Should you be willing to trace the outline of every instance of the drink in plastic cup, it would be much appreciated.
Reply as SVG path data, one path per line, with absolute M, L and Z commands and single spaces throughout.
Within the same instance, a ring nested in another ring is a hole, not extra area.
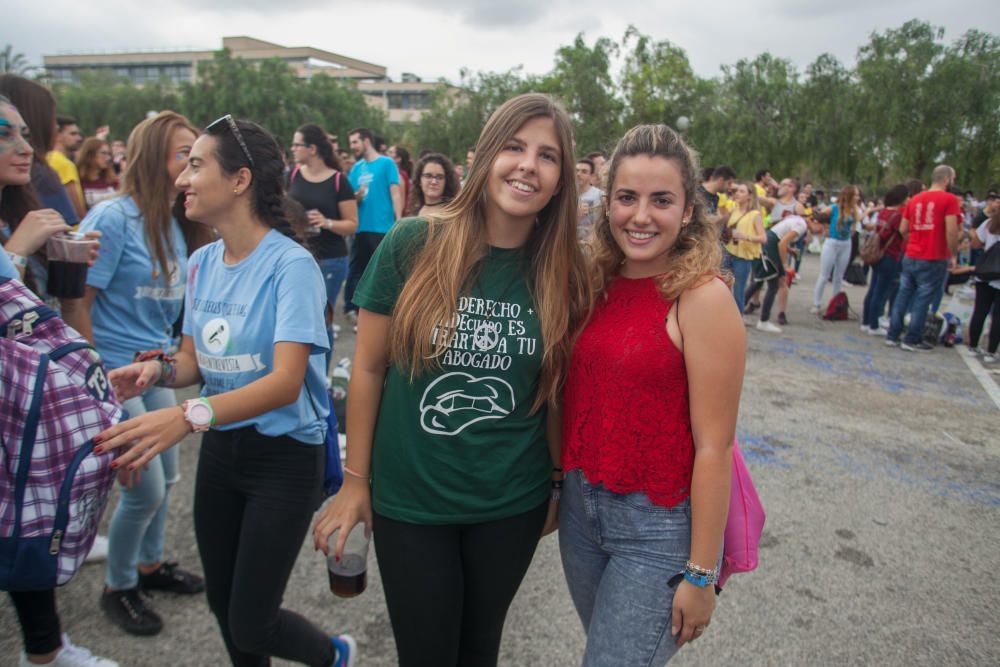
M 305 231 L 306 235 L 312 236 L 319 235 L 321 231 L 320 227 L 314 225 L 310 222 L 307 227 Z M 319 213 L 321 212 L 317 209 L 310 209 L 306 214 Z
M 348 535 L 341 557 L 338 562 L 333 552 L 339 533 L 339 529 L 333 533 L 330 539 L 331 554 L 327 559 L 328 574 L 331 592 L 338 597 L 349 598 L 359 595 L 365 591 L 367 584 L 367 557 L 370 539 L 369 531 L 364 523 L 357 523 Z
M 81 234 L 62 234 L 50 238 L 45 246 L 48 260 L 48 277 L 47 290 L 49 294 L 55 297 L 74 299 L 83 297 L 85 290 L 85 283 L 91 247 L 96 242 L 92 239 L 87 239 Z

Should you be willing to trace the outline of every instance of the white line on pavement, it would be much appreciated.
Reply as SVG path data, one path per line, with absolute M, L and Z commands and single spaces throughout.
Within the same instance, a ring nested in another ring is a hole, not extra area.
M 963 360 L 972 372 L 996 406 L 1000 410 L 1000 389 L 981 364 L 979 360 L 967 354 L 965 346 L 954 346 L 955 350 Z

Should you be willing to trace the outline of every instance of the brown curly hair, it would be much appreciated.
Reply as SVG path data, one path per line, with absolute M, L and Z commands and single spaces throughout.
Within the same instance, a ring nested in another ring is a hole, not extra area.
M 681 226 L 677 239 L 668 254 L 659 287 L 664 299 L 673 300 L 689 289 L 717 275 L 731 285 L 732 275 L 721 273 L 720 267 L 722 256 L 717 226 L 707 218 L 705 206 L 697 191 L 700 173 L 697 155 L 674 130 L 663 124 L 649 124 L 633 127 L 619 140 L 610 162 L 605 188 L 609 198 L 613 196 L 616 173 L 623 159 L 635 156 L 661 157 L 675 162 L 680 171 L 684 185 L 684 206 L 691 209 L 690 221 Z M 588 242 L 588 255 L 592 265 L 590 273 L 594 294 L 604 294 L 609 283 L 618 274 L 625 257 L 612 235 L 609 214 L 610 206 L 606 206 L 603 214 L 596 222 L 594 231 Z

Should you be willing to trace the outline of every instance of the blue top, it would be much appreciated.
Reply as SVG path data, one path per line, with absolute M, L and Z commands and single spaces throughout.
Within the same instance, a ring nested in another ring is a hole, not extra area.
M 5 252 L 0 251 L 0 278 L 8 278 L 20 280 L 20 274 Z
M 248 257 L 236 264 L 228 265 L 223 262 L 224 247 L 222 239 L 199 249 L 190 257 L 183 332 L 193 339 L 204 384 L 202 396 L 211 396 L 243 387 L 267 375 L 273 370 L 274 344 L 281 342 L 307 343 L 313 346 L 303 385 L 296 402 L 244 421 L 217 427 L 221 431 L 253 425 L 261 434 L 269 436 L 290 436 L 304 443 L 321 445 L 325 436 L 325 419 L 328 412 L 324 367 L 324 352 L 329 348 L 324 317 L 326 295 L 323 277 L 315 260 L 302 246 L 279 232 L 270 230 Z
M 390 185 L 400 183 L 400 179 L 398 169 L 392 159 L 385 156 L 380 156 L 371 162 L 359 160 L 350 171 L 349 179 L 355 193 L 365 184 L 368 188 L 363 199 L 359 201 L 358 208 L 359 222 L 357 232 L 366 232 L 387 233 L 395 221 L 395 214 L 390 193 Z
M 168 349 L 171 345 L 173 325 L 180 315 L 184 297 L 184 280 L 187 264 L 187 248 L 179 224 L 172 219 L 171 227 L 174 256 L 171 261 L 169 251 L 167 271 L 162 271 L 157 263 L 157 277 L 153 276 L 154 261 L 147 245 L 144 220 L 138 206 L 132 197 L 127 195 L 97 204 L 87 215 L 80 227 L 81 231 L 97 230 L 101 232 L 99 257 L 87 274 L 86 284 L 100 290 L 92 307 L 91 315 L 95 346 L 110 368 L 122 367 L 132 362 L 135 352 L 153 349 Z
M 855 221 L 853 217 L 849 215 L 842 222 L 840 219 L 840 211 L 838 205 L 834 204 L 831 212 L 829 228 L 829 234 L 831 238 L 843 241 L 850 240 Z
M 80 221 L 65 187 L 59 179 L 58 175 L 42 159 L 41 163 L 34 164 L 31 170 L 31 181 L 36 193 L 43 208 L 49 208 L 59 212 L 68 226 L 75 227 Z

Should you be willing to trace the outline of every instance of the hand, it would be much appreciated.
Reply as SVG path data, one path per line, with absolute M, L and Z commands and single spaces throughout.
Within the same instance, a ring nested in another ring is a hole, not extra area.
M 577 215 L 578 219 L 583 218 L 589 215 L 590 209 L 589 205 L 583 201 L 578 204 L 578 211 Z
M 192 429 L 184 417 L 183 410 L 179 405 L 168 408 L 149 412 L 111 427 L 95 437 L 95 452 L 99 454 L 109 450 L 124 446 L 131 446 L 124 453 L 113 461 L 111 465 L 115 469 L 127 465 L 129 470 L 135 470 L 151 461 L 155 456 L 181 441 Z
M 356 192 L 356 198 L 359 200 L 363 200 L 367 193 L 368 189 L 368 185 L 361 185 Z
M 310 225 L 317 228 L 326 228 L 327 219 L 319 210 L 312 209 L 307 214 L 307 218 Z
M 59 233 L 72 231 L 59 213 L 51 209 L 42 209 L 29 212 L 13 232 L 11 236 L 5 245 L 5 250 L 26 257 L 32 255 L 38 250 L 53 236 Z
M 747 240 L 747 235 L 739 230 L 732 230 L 732 240 L 736 241 L 740 241 Z
M 542 537 L 546 536 L 558 530 L 558 526 L 559 500 L 551 499 L 550 498 L 548 510 L 544 526 L 543 525 Z
M 162 364 L 158 361 L 139 362 L 115 369 L 109 372 L 108 376 L 117 396 L 122 402 L 142 394 L 145 390 L 154 385 L 159 381 L 162 370 Z
M 85 233 L 83 238 L 95 241 L 91 245 L 87 263 L 88 267 L 92 267 L 99 257 L 100 244 L 98 240 L 101 236 L 102 232 L 96 230 L 92 230 Z
M 699 587 L 685 580 L 679 583 L 673 602 L 671 629 L 671 633 L 676 639 L 677 647 L 700 637 L 703 631 L 697 628 L 708 628 L 716 603 L 715 591 L 713 586 Z
M 119 483 L 127 489 L 131 489 L 141 483 L 142 471 L 148 469 L 148 465 L 145 465 L 132 471 L 126 467 L 119 468 L 117 474 L 117 479 Z
M 364 522 L 369 529 L 372 525 L 372 512 L 370 487 L 367 480 L 345 475 L 344 484 L 334 497 L 322 510 L 313 528 L 314 548 L 329 556 L 329 539 L 333 532 L 339 529 L 333 554 L 339 559 L 342 554 L 347 537 L 354 526 L 359 522 Z

